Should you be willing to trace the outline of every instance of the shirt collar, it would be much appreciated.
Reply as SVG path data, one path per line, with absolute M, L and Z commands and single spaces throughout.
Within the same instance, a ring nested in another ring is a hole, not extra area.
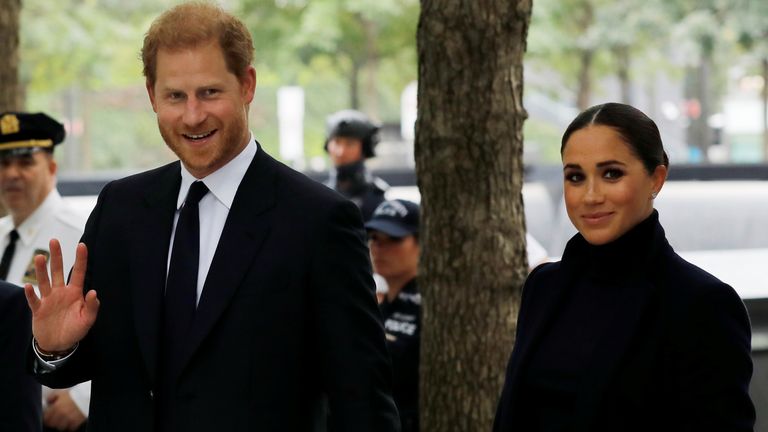
M 41 204 L 29 217 L 16 228 L 20 239 L 25 244 L 30 243 L 39 230 L 47 215 L 53 214 L 56 208 L 60 206 L 63 201 L 63 199 L 55 187 L 49 193 Z
M 257 152 L 258 148 L 251 133 L 249 142 L 245 148 L 234 158 L 226 164 L 217 170 L 202 179 L 195 178 L 186 168 L 181 162 L 181 184 L 177 201 L 177 210 L 181 208 L 190 187 L 193 182 L 200 180 L 206 185 L 213 196 L 229 210 L 231 207 L 238 188 L 250 164 Z

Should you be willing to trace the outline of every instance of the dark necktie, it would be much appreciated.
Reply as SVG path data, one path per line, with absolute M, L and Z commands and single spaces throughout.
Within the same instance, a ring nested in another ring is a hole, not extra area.
M 176 383 L 180 373 L 182 348 L 195 314 L 199 258 L 199 214 L 198 203 L 209 190 L 201 181 L 196 181 L 191 186 L 180 212 L 176 227 L 166 283 L 164 300 L 158 376 L 158 401 L 157 431 L 175 431 L 173 405 Z
M 172 357 L 178 353 L 178 348 L 192 322 L 196 307 L 196 298 L 198 277 L 200 236 L 199 231 L 199 216 L 198 203 L 209 190 L 201 181 L 196 181 L 191 186 L 180 212 L 176 228 L 166 284 L 164 307 L 164 343 Z
M 19 238 L 18 232 L 14 229 L 9 234 L 10 238 L 9 242 L 4 251 L 2 257 L 0 260 L 0 280 L 6 280 L 14 254 L 15 250 L 16 242 Z

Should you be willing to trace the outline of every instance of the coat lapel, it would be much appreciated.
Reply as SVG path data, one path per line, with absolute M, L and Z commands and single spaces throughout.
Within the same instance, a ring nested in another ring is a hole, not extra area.
M 161 176 L 157 182 L 157 187 L 147 194 L 140 212 L 134 220 L 131 233 L 133 237 L 130 268 L 133 275 L 141 274 L 141 278 L 132 278 L 131 283 L 134 308 L 134 321 L 139 344 L 151 381 L 155 381 L 161 308 L 167 269 L 168 252 L 177 198 L 181 180 L 179 162 L 169 167 Z
M 268 210 L 274 206 L 276 199 L 276 162 L 259 148 L 237 191 L 209 270 L 188 339 L 184 346 L 181 360 L 182 370 L 226 308 L 252 264 L 253 260 L 271 229 L 272 224 Z

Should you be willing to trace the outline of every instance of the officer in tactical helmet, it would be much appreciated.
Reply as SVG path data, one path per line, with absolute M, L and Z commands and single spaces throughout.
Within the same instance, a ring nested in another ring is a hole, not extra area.
M 375 156 L 374 149 L 379 140 L 379 126 L 375 124 L 363 113 L 355 110 L 342 110 L 331 115 L 326 119 L 327 135 L 324 148 L 328 153 L 334 165 L 326 185 L 352 200 L 361 210 L 364 220 L 368 221 L 379 204 L 384 201 L 384 193 L 390 187 L 385 181 L 370 174 L 365 167 L 365 159 Z

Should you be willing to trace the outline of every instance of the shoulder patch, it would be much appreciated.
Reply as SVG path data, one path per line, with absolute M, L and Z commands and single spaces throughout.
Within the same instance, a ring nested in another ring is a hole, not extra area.
M 50 255 L 49 251 L 41 249 L 35 249 L 35 250 L 31 257 L 24 274 L 22 280 L 23 283 L 29 283 L 33 285 L 37 286 L 37 282 L 34 263 L 34 259 L 36 255 L 44 255 L 47 263 L 50 259 Z
M 382 192 L 386 192 L 390 187 L 390 185 L 384 180 L 379 177 L 373 177 L 372 182 L 371 182 L 374 187 Z

